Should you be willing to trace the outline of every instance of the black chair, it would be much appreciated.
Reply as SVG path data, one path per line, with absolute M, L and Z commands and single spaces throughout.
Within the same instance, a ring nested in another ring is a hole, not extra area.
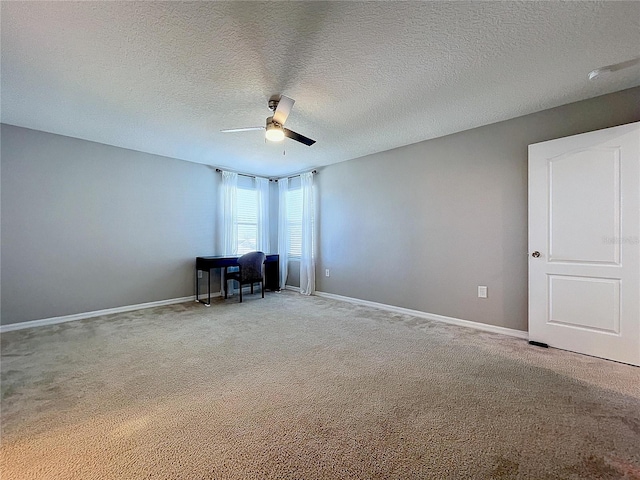
M 262 252 L 254 251 L 243 255 L 238 258 L 238 271 L 232 272 L 227 272 L 225 276 L 225 299 L 227 298 L 228 284 L 228 280 L 236 280 L 239 284 L 239 301 L 242 302 L 242 285 L 251 284 L 251 293 L 254 294 L 254 283 L 261 283 L 262 297 L 264 299 L 264 263 L 267 256 Z

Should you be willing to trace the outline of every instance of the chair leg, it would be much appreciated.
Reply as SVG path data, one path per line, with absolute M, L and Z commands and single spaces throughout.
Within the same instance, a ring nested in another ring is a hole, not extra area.
M 254 284 L 252 281 L 251 286 L 251 294 L 254 294 Z
M 242 303 L 242 284 L 243 283 L 239 282 L 239 303 Z
M 261 286 L 262 298 L 264 298 L 264 288 L 265 290 L 264 281 L 264 277 L 261 282 Z

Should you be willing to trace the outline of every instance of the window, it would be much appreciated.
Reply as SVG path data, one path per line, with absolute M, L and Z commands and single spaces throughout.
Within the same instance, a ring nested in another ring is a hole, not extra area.
M 287 218 L 289 237 L 289 256 L 291 257 L 300 258 L 302 253 L 301 249 L 302 243 L 302 189 L 298 187 L 299 188 L 290 189 L 287 193 Z
M 239 185 L 237 191 L 237 253 L 240 255 L 256 250 L 257 240 L 257 213 L 258 207 L 256 190 L 252 188 L 246 188 Z

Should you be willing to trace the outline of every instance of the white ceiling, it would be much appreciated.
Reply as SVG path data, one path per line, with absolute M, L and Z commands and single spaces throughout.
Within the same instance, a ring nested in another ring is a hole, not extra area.
M 341 161 L 639 85 L 640 66 L 591 81 L 586 78 L 589 70 L 640 56 L 640 2 L 157 2 L 1 2 L 1 122 L 260 175 L 278 176 Z M 220 133 L 221 129 L 265 124 L 268 97 L 281 92 L 297 100 L 286 126 L 318 141 L 310 148 L 287 139 L 283 144 L 265 144 L 263 132 Z

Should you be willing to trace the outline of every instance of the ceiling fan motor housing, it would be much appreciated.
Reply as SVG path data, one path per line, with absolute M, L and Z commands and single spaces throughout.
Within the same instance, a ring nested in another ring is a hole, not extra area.
M 283 127 L 282 125 L 277 122 L 273 120 L 273 116 L 269 116 L 266 120 L 266 125 L 267 129 L 276 128 L 282 129 Z

